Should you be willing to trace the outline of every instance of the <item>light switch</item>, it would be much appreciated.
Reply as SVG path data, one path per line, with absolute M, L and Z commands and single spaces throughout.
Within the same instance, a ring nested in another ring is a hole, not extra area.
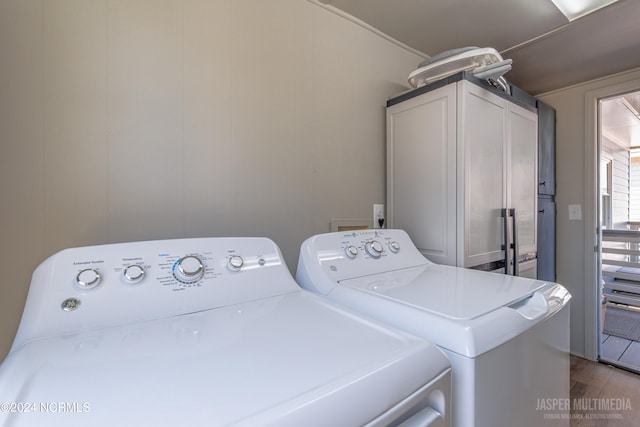
M 568 206 L 569 212 L 569 220 L 582 220 L 581 205 L 577 204 L 579 205 L 570 205 Z

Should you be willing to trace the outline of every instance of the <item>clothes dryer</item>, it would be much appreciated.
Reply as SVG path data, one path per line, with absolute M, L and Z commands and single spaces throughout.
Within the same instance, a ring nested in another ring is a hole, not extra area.
M 14 344 L 0 368 L 0 425 L 21 426 L 382 426 L 415 423 L 426 426 L 449 426 L 450 364 L 441 351 L 425 340 L 361 317 L 298 287 L 285 265 L 279 248 L 270 240 L 262 238 L 205 238 L 127 243 L 67 249 L 52 256 L 35 269 L 24 312 Z

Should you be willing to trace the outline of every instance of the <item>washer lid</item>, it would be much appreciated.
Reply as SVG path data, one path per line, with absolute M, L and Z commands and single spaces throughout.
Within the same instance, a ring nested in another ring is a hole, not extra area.
M 455 320 L 469 320 L 478 318 L 503 307 L 511 305 L 530 296 L 547 285 L 545 282 L 500 274 L 483 272 L 475 270 L 431 264 L 340 281 L 342 285 L 378 294 L 401 303 L 425 310 L 437 315 Z
M 450 363 L 436 347 L 419 338 L 361 318 L 303 290 L 285 295 L 263 299 L 244 304 L 164 319 L 30 341 L 13 351 L 0 367 L 0 402 L 27 402 L 35 406 L 21 407 L 21 412 L 0 411 L 0 425 L 28 426 L 33 425 L 188 425 L 192 426 L 249 425 L 364 425 L 408 397 L 421 387 L 449 370 Z

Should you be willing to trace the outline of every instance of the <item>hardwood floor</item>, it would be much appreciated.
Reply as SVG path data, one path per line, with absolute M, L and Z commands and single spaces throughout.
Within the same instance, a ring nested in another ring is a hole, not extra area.
M 575 356 L 571 356 L 570 392 L 571 396 L 571 427 L 634 427 L 640 425 L 640 375 L 607 365 L 591 361 Z

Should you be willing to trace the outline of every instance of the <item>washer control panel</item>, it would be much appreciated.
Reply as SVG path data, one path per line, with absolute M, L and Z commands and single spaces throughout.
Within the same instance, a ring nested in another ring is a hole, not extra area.
M 264 238 L 198 238 L 125 243 L 68 249 L 55 254 L 41 264 L 34 272 L 26 305 L 14 346 L 31 338 L 178 315 L 232 305 L 299 290 L 284 262 L 279 248 L 271 240 Z
M 317 235 L 303 242 L 298 267 L 298 276 L 302 277 L 307 274 L 307 270 L 321 269 L 324 276 L 336 281 L 397 269 L 430 263 L 417 249 L 406 232 L 395 229 L 380 229 L 378 230 L 360 230 L 345 232 L 336 232 Z M 308 277 L 318 277 L 317 272 Z M 298 282 L 307 280 L 303 278 Z
M 365 258 L 377 260 L 390 255 L 397 254 L 401 251 L 402 243 L 395 239 L 400 236 L 393 237 L 388 231 L 382 230 L 368 231 L 362 231 L 343 233 L 331 233 L 324 235 L 314 236 L 320 240 L 324 240 L 318 236 L 324 236 L 324 239 L 334 239 L 333 245 L 339 245 L 344 255 L 348 259 L 356 260 L 360 258 Z

